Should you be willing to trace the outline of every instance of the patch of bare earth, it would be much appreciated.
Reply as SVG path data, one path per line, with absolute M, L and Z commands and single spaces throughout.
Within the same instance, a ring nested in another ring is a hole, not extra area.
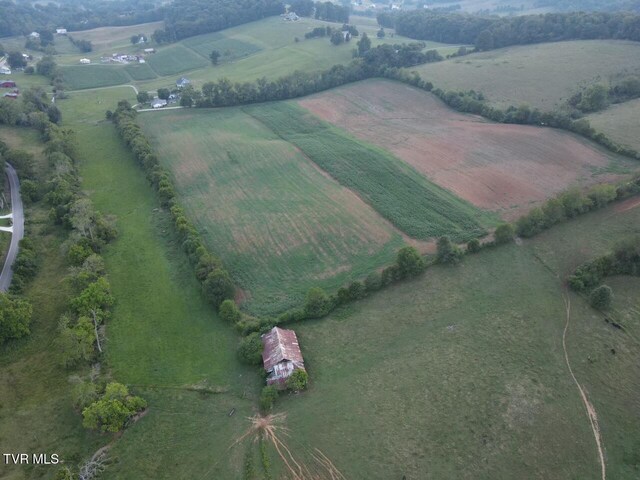
M 430 180 L 480 208 L 496 211 L 510 221 L 553 195 L 574 185 L 583 186 L 611 179 L 612 175 L 594 177 L 593 170 L 608 166 L 610 159 L 598 149 L 572 135 L 558 130 L 519 125 L 495 124 L 477 116 L 461 114 L 450 109 L 433 95 L 397 82 L 383 81 L 365 81 L 302 99 L 297 103 L 319 117 L 346 130 L 358 138 L 384 148 L 426 175 Z

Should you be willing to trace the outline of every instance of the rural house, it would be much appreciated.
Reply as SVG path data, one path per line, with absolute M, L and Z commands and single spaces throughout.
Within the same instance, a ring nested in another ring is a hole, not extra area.
M 267 333 L 262 335 L 263 351 L 262 355 L 264 368 L 267 373 L 266 385 L 273 385 L 279 388 L 285 388 L 286 381 L 294 371 L 299 369 L 305 370 L 303 358 L 299 346 L 295 331 L 275 327 Z
M 151 54 L 155 53 L 155 49 L 153 48 L 145 48 L 144 51 L 144 53 L 149 54 Z
M 167 104 L 167 100 L 162 99 L 158 98 L 154 98 L 151 103 L 151 107 L 154 109 L 165 107 Z
M 34 31 L 30 33 L 29 36 L 30 37 L 34 39 L 38 39 L 40 38 L 40 34 L 37 32 Z
M 176 82 L 176 86 L 181 89 L 187 86 L 191 83 L 186 77 L 182 77 Z
M 78 61 L 82 64 L 90 64 L 91 62 L 91 60 L 87 58 L 83 58 Z
M 0 88 L 15 88 L 16 86 L 16 85 L 15 81 L 11 80 L 7 80 L 3 81 L 0 81 Z
M 0 66 L 0 74 L 11 75 L 12 72 L 10 68 L 4 66 Z
M 56 30 L 56 34 L 61 35 L 66 35 L 68 33 L 66 28 L 57 28 Z

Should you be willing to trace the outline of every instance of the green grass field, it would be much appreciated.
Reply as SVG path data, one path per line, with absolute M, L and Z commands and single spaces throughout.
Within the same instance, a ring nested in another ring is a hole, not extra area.
M 105 252 L 105 261 L 117 303 L 107 329 L 108 342 L 106 366 L 113 376 L 146 398 L 151 405 L 148 414 L 117 441 L 110 454 L 115 461 L 103 478 L 179 478 L 185 475 L 195 478 L 210 474 L 220 478 L 233 478 L 233 472 L 241 470 L 242 455 L 224 451 L 247 426 L 245 418 L 250 414 L 259 381 L 253 370 L 240 366 L 235 355 L 236 336 L 228 325 L 222 324 L 200 293 L 196 280 L 181 247 L 172 234 L 168 212 L 159 209 L 155 195 L 141 171 L 117 135 L 112 125 L 104 121 L 103 108 L 113 108 L 113 100 L 118 97 L 134 101 L 133 90 L 122 88 L 101 91 L 102 100 L 96 100 L 95 92 L 75 92 L 70 99 L 60 103 L 67 124 L 78 132 L 79 152 L 83 160 L 80 166 L 83 184 L 99 210 L 116 215 L 119 237 Z M 188 386 L 202 384 L 220 388 L 223 393 L 210 395 L 188 391 Z M 174 461 L 179 456 L 192 459 L 188 465 Z M 235 407 L 237 414 L 230 418 L 226 414 Z M 106 107 L 101 102 L 106 99 L 110 102 Z
M 261 50 L 261 48 L 253 44 L 234 38 L 228 38 L 220 32 L 192 37 L 184 40 L 183 45 L 192 49 L 207 59 L 213 50 L 217 50 L 221 54 L 220 63 L 230 61 L 253 54 Z
M 640 150 L 640 99 L 634 100 L 615 105 L 610 106 L 603 111 L 592 114 L 586 116 L 586 118 L 595 129 L 604 133 L 618 143 Z
M 369 145 L 322 121 L 291 102 L 281 102 L 255 107 L 249 107 L 244 110 L 263 123 L 281 138 L 295 145 L 320 167 L 345 186 L 355 191 L 377 211 L 409 236 L 420 239 L 425 239 L 448 235 L 456 241 L 464 241 L 484 234 L 484 227 L 496 222 L 492 217 L 430 182 L 416 171 L 380 148 Z
M 76 90 L 112 86 L 124 84 L 130 82 L 130 77 L 127 75 L 122 66 L 114 67 L 103 65 L 75 65 L 73 66 L 61 66 L 60 68 L 64 76 L 65 84 L 69 90 Z
M 162 76 L 173 75 L 189 70 L 205 67 L 208 63 L 206 59 L 200 55 L 180 44 L 176 44 L 165 48 L 154 54 L 147 57 L 147 63 L 157 74 Z
M 302 461 L 312 462 L 306 453 L 317 447 L 326 454 L 347 478 L 474 479 L 546 478 L 551 479 L 601 479 L 595 442 L 585 410 L 565 364 L 562 343 L 565 315 L 563 279 L 580 263 L 607 251 L 617 239 L 640 232 L 640 207 L 617 213 L 614 207 L 559 226 L 521 245 L 509 245 L 466 257 L 459 266 L 430 268 L 420 279 L 399 285 L 335 313 L 329 319 L 295 325 L 311 381 L 310 390 L 299 396 L 284 396 L 276 411 L 286 412 L 289 437 L 282 437 Z M 612 327 L 578 295 L 570 294 L 572 311 L 567 341 L 570 360 L 578 381 L 584 386 L 598 414 L 607 461 L 607 478 L 636 479 L 640 468 L 640 421 L 637 415 L 640 384 L 636 369 L 640 358 L 640 280 L 627 278 L 608 279 L 616 294 L 613 317 L 625 326 L 625 332 Z
M 147 64 L 129 64 L 124 67 L 125 72 L 135 81 L 139 81 L 150 80 L 158 77 L 157 76 L 151 67 Z
M 181 201 L 213 252 L 220 256 L 245 294 L 244 306 L 254 313 L 271 314 L 299 305 L 310 287 L 319 285 L 331 291 L 354 279 L 364 277 L 374 269 L 392 261 L 398 248 L 403 245 L 402 236 L 355 195 L 326 176 L 292 145 L 280 139 L 270 130 L 240 109 L 181 111 L 143 114 L 139 117 L 163 163 L 174 175 Z
M 419 72 L 423 78 L 434 83 L 437 88 L 452 90 L 475 90 L 483 93 L 492 104 L 501 107 L 525 104 L 545 110 L 551 110 L 559 106 L 582 87 L 597 82 L 615 80 L 621 75 L 640 72 L 640 46 L 637 42 L 604 40 L 562 42 L 510 47 L 452 59 L 442 62 L 424 65 L 413 69 Z

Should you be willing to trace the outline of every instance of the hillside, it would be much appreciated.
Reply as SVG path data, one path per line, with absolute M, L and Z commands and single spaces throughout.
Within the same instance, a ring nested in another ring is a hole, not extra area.
M 584 40 L 511 47 L 460 57 L 411 69 L 419 72 L 424 79 L 432 82 L 436 87 L 447 90 L 473 90 L 481 92 L 494 105 L 502 108 L 524 104 L 544 110 L 551 110 L 558 107 L 580 88 L 598 81 L 610 81 L 627 74 L 640 72 L 640 43 L 624 41 Z
M 585 116 L 595 129 L 604 133 L 617 142 L 640 151 L 640 98 L 620 104 L 610 106 L 603 111 Z

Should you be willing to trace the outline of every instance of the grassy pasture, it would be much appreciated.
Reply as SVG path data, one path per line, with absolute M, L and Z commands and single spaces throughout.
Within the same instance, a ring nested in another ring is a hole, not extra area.
M 284 397 L 276 410 L 286 412 L 290 436 L 284 439 L 302 459 L 311 448 L 321 449 L 348 478 L 466 479 L 559 478 L 601 479 L 596 447 L 583 404 L 565 364 L 561 341 L 566 318 L 563 298 L 563 279 L 580 263 L 607 251 L 619 238 L 640 233 L 640 207 L 617 213 L 614 207 L 559 226 L 523 244 L 491 249 L 467 258 L 457 267 L 431 267 L 423 277 L 394 287 L 333 314 L 329 319 L 295 325 L 311 380 L 310 390 L 302 395 Z M 640 327 L 640 280 L 622 277 L 608 280 L 615 292 L 614 316 L 626 327 L 622 332 L 605 323 L 602 315 L 591 309 L 582 298 L 571 293 L 572 314 L 566 343 L 574 372 L 597 410 L 606 456 L 608 478 L 633 479 L 640 470 L 640 425 L 638 416 L 640 385 L 637 368 L 640 357 L 638 334 Z
M 510 47 L 452 59 L 442 62 L 412 68 L 420 73 L 424 79 L 431 81 L 436 87 L 452 90 L 475 90 L 483 93 L 492 104 L 501 107 L 526 104 L 545 110 L 551 110 L 560 105 L 581 87 L 600 81 L 606 82 L 625 74 L 640 72 L 640 46 L 637 42 L 606 40 L 583 40 Z
M 587 119 L 595 129 L 604 133 L 618 143 L 640 150 L 640 99 L 634 100 L 611 106 L 604 110 L 587 116 Z
M 246 426 L 244 418 L 250 415 L 258 383 L 254 370 L 241 366 L 235 356 L 236 336 L 228 326 L 221 323 L 199 292 L 199 288 L 178 241 L 173 236 L 168 213 L 158 208 L 156 197 L 143 174 L 117 135 L 112 125 L 104 120 L 104 108 L 112 108 L 116 100 L 124 98 L 133 102 L 135 97 L 132 88 L 120 88 L 94 92 L 77 92 L 60 104 L 67 125 L 77 129 L 83 185 L 99 210 L 117 216 L 118 238 L 105 253 L 107 268 L 117 303 L 108 326 L 107 359 L 104 366 L 118 379 L 149 400 L 149 413 L 120 437 L 109 455 L 116 460 L 103 478 L 180 478 L 187 474 L 197 479 L 210 474 L 217 478 L 230 478 L 241 469 L 242 456 L 225 450 Z M 196 384 L 220 388 L 221 394 L 201 394 L 187 389 Z M 193 458 L 193 462 L 177 462 L 176 458 Z M 237 412 L 233 418 L 226 415 L 233 407 Z
M 161 49 L 157 53 L 150 55 L 146 58 L 148 66 L 149 64 L 157 74 L 162 76 L 173 75 L 186 71 L 204 67 L 209 63 L 206 59 L 192 50 L 180 44 L 175 44 L 168 47 Z
M 245 291 L 245 306 L 254 313 L 275 313 L 299 304 L 310 287 L 318 285 L 333 290 L 352 279 L 362 277 L 374 269 L 391 261 L 403 241 L 399 233 L 352 193 L 327 177 L 292 145 L 282 140 L 262 124 L 238 108 L 206 111 L 181 111 L 144 114 L 139 117 L 156 148 L 163 164 L 173 172 L 181 200 L 212 250 L 220 255 L 238 283 Z
M 88 40 L 92 42 L 94 51 L 114 53 L 120 49 L 131 47 L 130 38 L 134 35 L 143 34 L 150 39 L 151 35 L 155 30 L 163 28 L 164 22 L 153 22 L 149 23 L 130 26 L 116 27 L 102 27 L 94 29 L 75 32 L 70 33 L 74 39 L 81 40 Z
M 148 64 L 129 64 L 124 67 L 124 71 L 135 81 L 139 81 L 150 80 L 158 77 Z
M 114 67 L 103 65 L 76 65 L 74 66 L 61 66 L 60 68 L 63 73 L 66 85 L 71 90 L 76 90 L 112 86 L 124 84 L 132 81 L 122 66 Z
M 379 148 L 361 142 L 303 110 L 292 102 L 281 102 L 255 107 L 249 107 L 244 110 L 263 123 L 280 137 L 295 145 L 320 167 L 345 186 L 355 191 L 383 216 L 412 238 L 425 239 L 447 235 L 460 242 L 483 234 L 485 226 L 495 223 L 495 219 L 426 179 L 415 170 Z
M 227 62 L 253 54 L 261 50 L 261 48 L 253 44 L 234 38 L 229 38 L 218 32 L 189 38 L 184 40 L 183 45 L 192 49 L 207 59 L 213 50 L 219 51 L 221 55 L 219 62 Z

